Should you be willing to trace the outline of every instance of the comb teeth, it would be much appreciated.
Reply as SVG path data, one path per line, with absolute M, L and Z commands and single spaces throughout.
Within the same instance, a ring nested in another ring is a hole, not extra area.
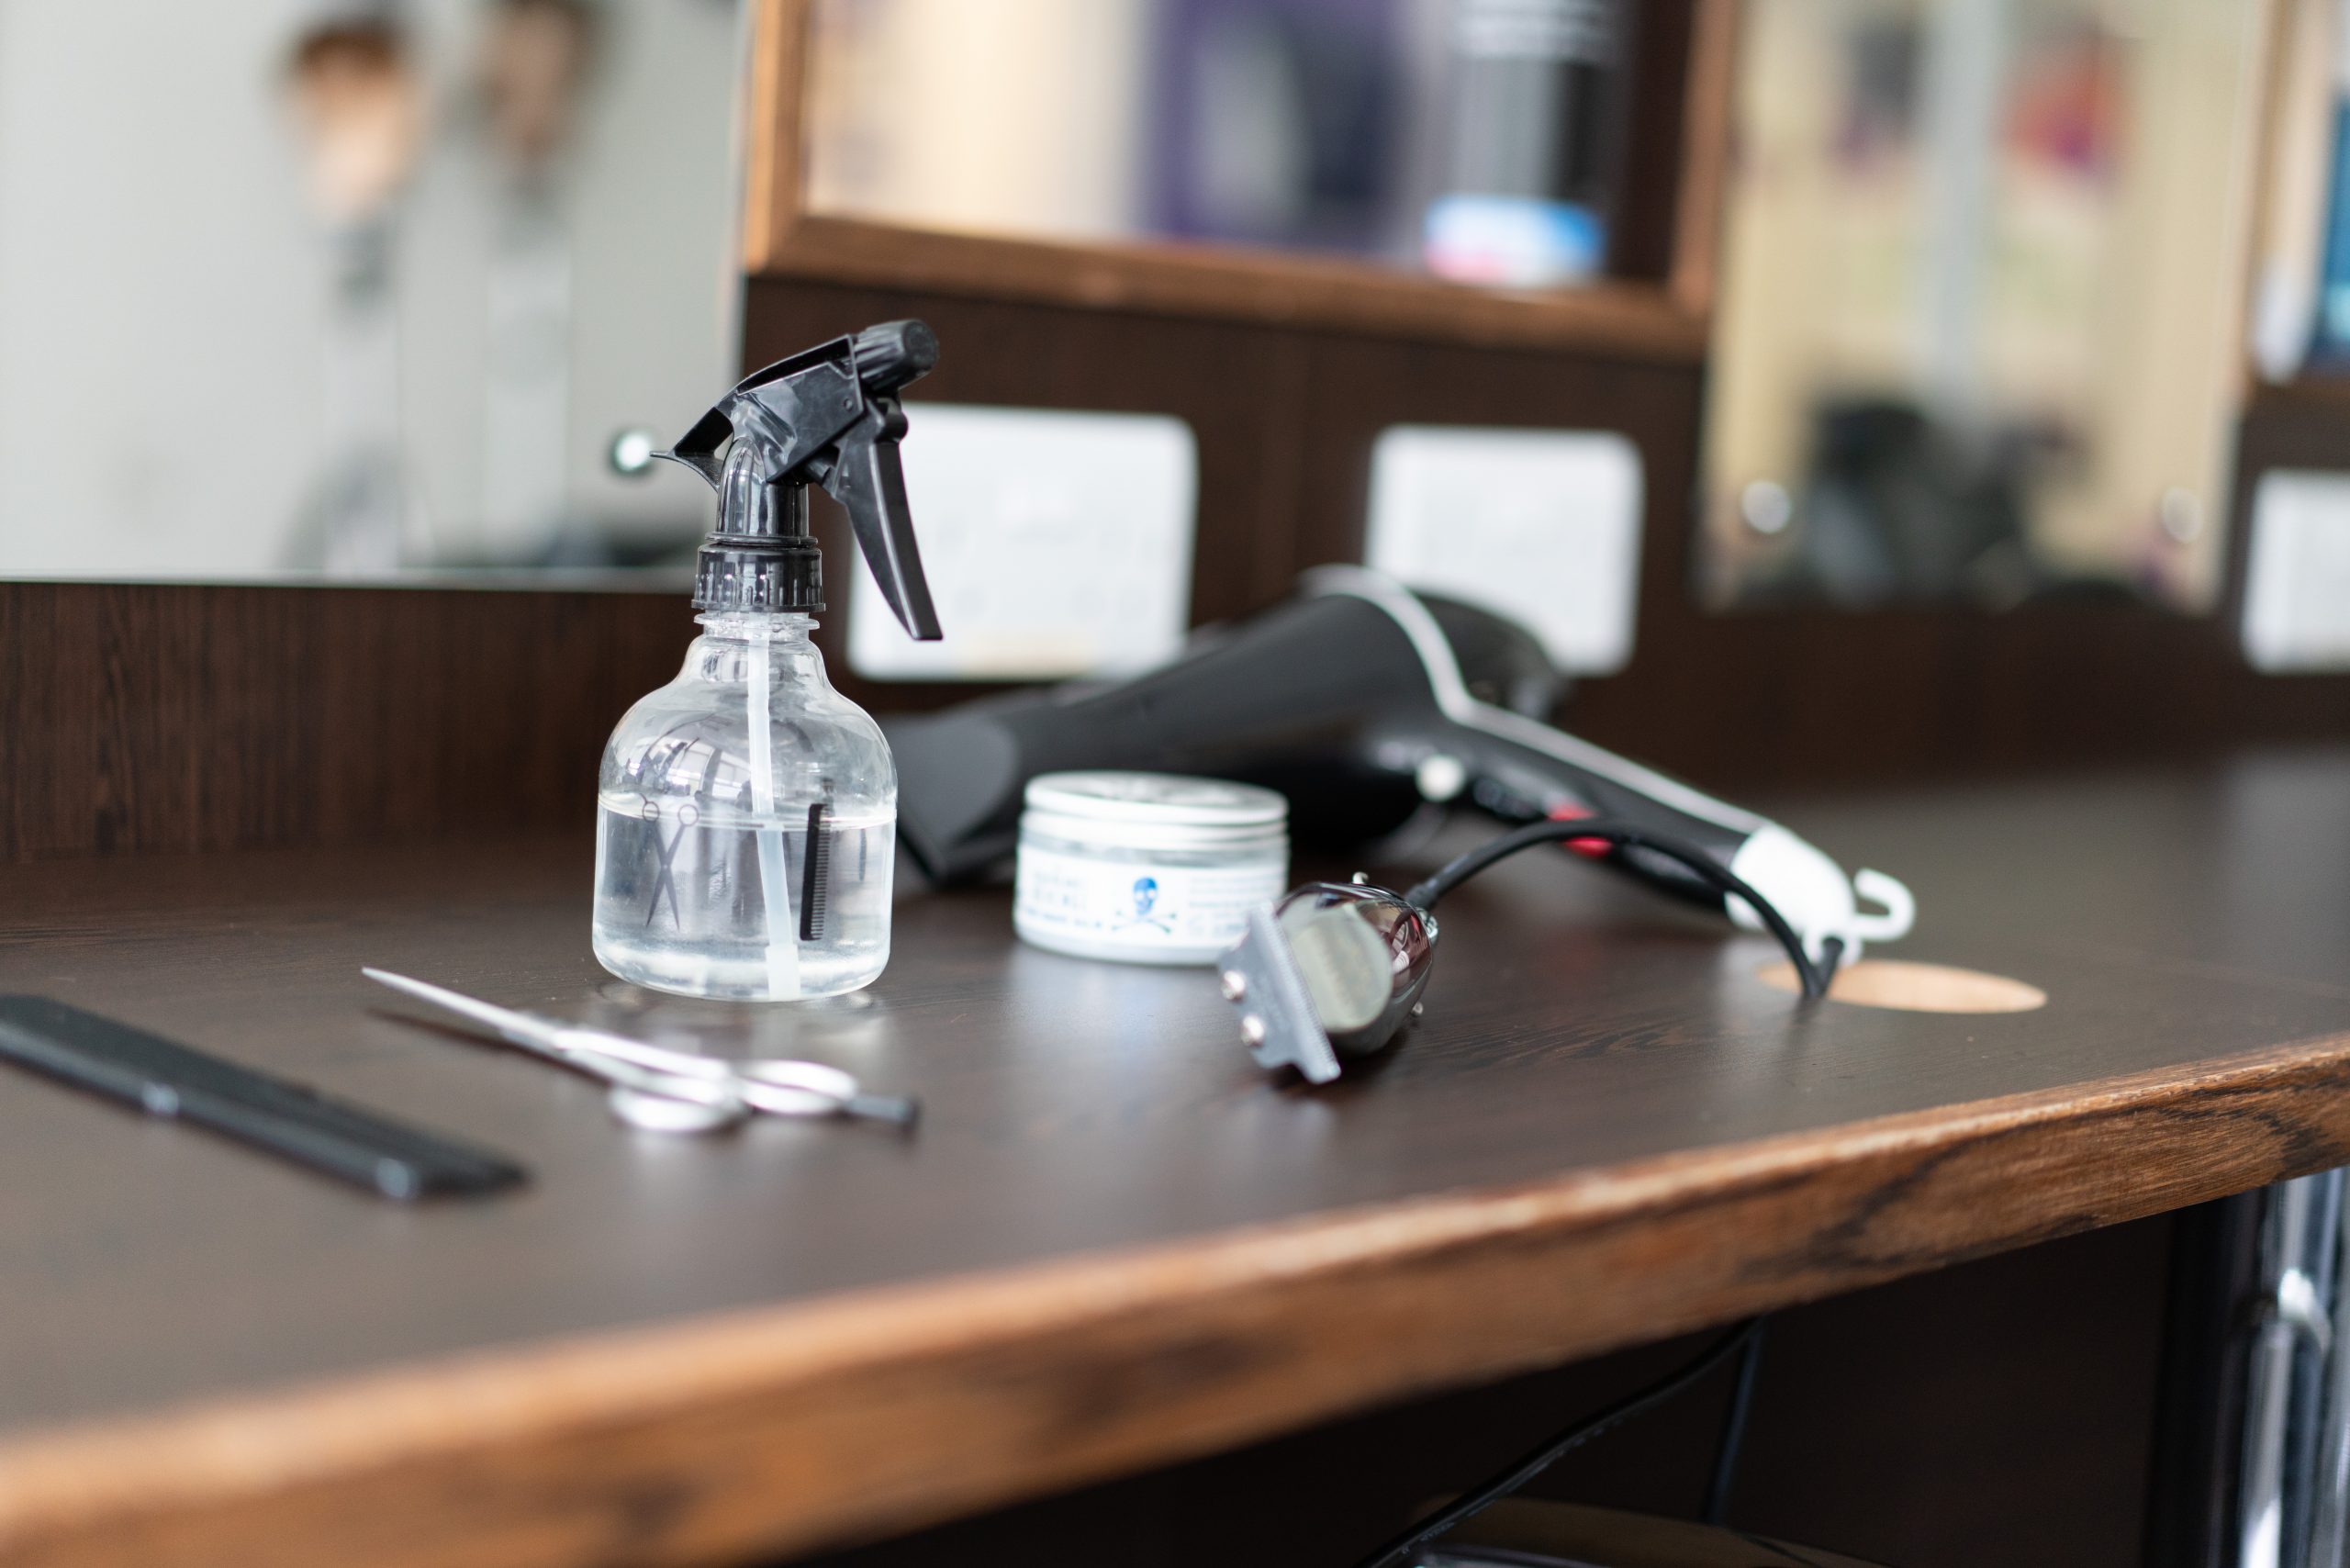
M 821 801 L 809 806 L 800 904 L 799 938 L 803 942 L 820 941 L 823 935 L 825 905 L 828 895 L 832 850 L 831 835 L 827 829 L 828 806 Z

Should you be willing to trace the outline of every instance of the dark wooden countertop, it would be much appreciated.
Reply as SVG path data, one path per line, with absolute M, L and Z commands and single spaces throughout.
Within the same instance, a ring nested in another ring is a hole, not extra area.
M 2268 756 L 2207 771 L 1769 803 L 1841 859 L 1906 878 L 1921 915 L 1896 955 L 2016 975 L 2050 992 L 2040 1012 L 1954 1017 L 1793 1002 L 1753 979 L 1773 951 L 1555 857 L 1524 856 L 1454 898 L 1425 1024 L 1383 1066 L 1324 1092 L 1271 1085 L 1248 1063 L 1206 974 L 1087 964 L 1017 946 L 1001 891 L 903 898 L 894 962 L 864 1007 L 759 1012 L 652 1001 L 605 978 L 588 951 L 584 844 L 59 862 L 1 869 L 0 990 L 50 993 L 520 1154 L 537 1173 L 527 1191 L 486 1203 L 402 1208 L 17 1073 L 0 1074 L 0 1559 L 11 1563 L 553 1564 L 724 1561 L 872 1535 L 1237 1443 L 1408 1394 L 1497 1376 L 2216 1195 L 2350 1159 L 2350 750 Z M 356 972 L 366 962 L 503 1001 L 652 1028 L 692 1026 L 835 1061 L 928 1102 L 913 1140 L 844 1125 L 767 1124 L 722 1140 L 665 1139 L 620 1128 L 589 1082 L 432 1031 Z

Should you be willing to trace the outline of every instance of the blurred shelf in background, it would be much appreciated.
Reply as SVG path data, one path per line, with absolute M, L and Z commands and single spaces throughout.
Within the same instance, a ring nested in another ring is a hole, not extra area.
M 1598 275 L 1529 286 L 1459 282 L 1421 270 L 1414 236 L 1370 232 L 1336 243 L 1270 231 L 1254 239 L 1158 221 L 1146 209 L 1153 194 L 1125 187 L 1164 172 L 1116 171 L 1116 193 L 1074 218 L 1047 201 L 1038 210 L 946 211 L 944 196 L 898 197 L 897 207 L 855 206 L 827 191 L 821 162 L 823 0 L 761 0 L 754 50 L 744 264 L 754 277 L 812 279 L 1034 302 L 1530 349 L 1583 348 L 1605 355 L 1696 364 L 1708 342 L 1720 182 L 1727 151 L 1729 95 L 1739 11 L 1736 0 L 1673 0 L 1631 11 L 1614 72 L 1622 93 L 1608 136 L 1614 175 Z M 895 97 L 884 106 L 892 117 L 912 111 Z M 1083 104 L 1054 110 L 1082 119 Z

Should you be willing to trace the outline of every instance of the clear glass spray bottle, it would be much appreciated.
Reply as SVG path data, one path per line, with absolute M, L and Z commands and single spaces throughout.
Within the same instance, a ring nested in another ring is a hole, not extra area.
M 623 980 L 698 997 L 780 1001 L 836 995 L 869 984 L 888 961 L 897 784 L 888 746 L 875 721 L 832 688 L 810 634 L 822 608 L 821 556 L 808 529 L 807 485 L 819 483 L 842 501 L 886 599 L 915 638 L 940 635 L 908 514 L 896 446 L 906 427 L 895 393 L 935 363 L 936 339 L 920 321 L 874 327 L 772 365 L 744 382 L 666 454 L 699 471 L 719 492 L 719 523 L 699 554 L 694 599 L 702 627 L 677 679 L 636 703 L 616 729 L 602 758 L 593 939 L 598 960 Z

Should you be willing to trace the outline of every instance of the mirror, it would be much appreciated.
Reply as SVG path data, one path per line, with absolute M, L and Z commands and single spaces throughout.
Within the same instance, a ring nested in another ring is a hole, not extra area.
M 1702 589 L 1715 605 L 1819 602 L 1854 608 L 1929 601 L 1999 608 L 2047 599 L 2108 599 L 2205 610 L 2219 590 L 2236 403 L 2245 378 L 2246 263 L 2259 143 L 2264 21 L 2274 9 L 2255 0 L 1750 0 L 1742 17 L 1714 353 L 1706 417 Z
M 735 374 L 739 162 L 733 148 L 742 27 L 733 0 L 146 0 L 98 7 L 71 0 L 10 0 L 0 7 L 0 577 L 393 580 L 608 571 L 688 559 L 709 508 L 699 479 L 645 457 L 684 429 Z
M 1608 272 L 1626 147 L 1631 61 L 1639 42 L 1639 9 L 1620 0 L 810 0 L 802 202 L 811 215 L 936 231 L 1057 241 L 1168 241 L 1352 259 L 1407 274 L 1522 289 L 1577 284 Z

